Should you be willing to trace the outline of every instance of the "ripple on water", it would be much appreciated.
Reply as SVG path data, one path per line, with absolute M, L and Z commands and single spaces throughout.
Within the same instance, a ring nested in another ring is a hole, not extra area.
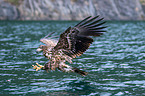
M 1 44 L 0 55 L 0 83 L 1 90 L 0 94 L 6 95 L 8 94 L 12 95 L 16 94 L 21 95 L 57 95 L 90 95 L 99 95 L 103 96 L 120 95 L 142 95 L 145 91 L 145 85 L 144 81 L 145 75 L 145 53 L 145 41 L 144 22 L 109 22 L 107 23 L 109 27 L 107 29 L 108 32 L 102 36 L 94 39 L 93 43 L 87 51 L 81 56 L 73 60 L 73 64 L 69 64 L 74 67 L 78 67 L 90 73 L 85 77 L 79 75 L 74 73 L 63 73 L 58 71 L 52 71 L 48 73 L 42 70 L 37 72 L 33 70 L 31 65 L 35 64 L 36 61 L 42 64 L 46 63 L 48 60 L 44 58 L 42 53 L 35 53 L 37 47 L 42 44 L 38 41 L 49 33 L 55 31 L 56 35 L 62 31 L 63 32 L 69 25 L 73 25 L 78 22 L 70 22 L 66 21 L 62 22 L 42 21 L 37 22 L 31 21 L 24 22 L 18 21 L 11 22 L 7 21 L 5 26 L 1 21 L 0 24 L 0 40 Z

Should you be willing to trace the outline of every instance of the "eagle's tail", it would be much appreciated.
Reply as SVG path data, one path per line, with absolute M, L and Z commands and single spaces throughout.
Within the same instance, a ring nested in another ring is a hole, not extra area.
M 83 76 L 84 76 L 88 74 L 88 72 L 83 71 L 77 68 L 72 67 L 68 65 L 63 62 L 62 61 L 59 65 L 58 69 L 64 72 L 74 72 L 79 74 Z
M 74 71 L 75 72 L 83 76 L 87 75 L 89 73 L 84 71 L 83 71 L 77 68 L 72 68 Z

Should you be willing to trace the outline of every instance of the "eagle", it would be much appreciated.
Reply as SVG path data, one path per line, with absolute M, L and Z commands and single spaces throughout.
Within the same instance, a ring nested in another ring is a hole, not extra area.
M 102 25 L 105 23 L 104 18 L 102 18 L 98 15 L 99 16 L 90 16 L 86 18 L 73 27 L 70 27 L 62 33 L 60 34 L 59 39 L 60 40 L 51 39 L 54 37 L 50 37 L 54 32 L 48 35 L 41 39 L 40 40 L 41 42 L 45 44 L 46 45 L 40 45 L 37 50 L 38 52 L 43 51 L 43 55 L 49 60 L 44 66 L 37 63 L 36 64 L 38 65 L 32 65 L 35 70 L 37 71 L 41 69 L 44 70 L 48 71 L 51 70 L 55 70 L 57 69 L 64 72 L 74 72 L 84 76 L 88 74 L 88 72 L 86 72 L 77 68 L 69 66 L 66 62 L 71 63 L 72 63 L 72 59 L 82 55 L 89 47 L 92 42 L 94 41 L 92 37 L 92 36 L 96 37 L 102 35 L 107 30 L 103 30 L 107 27 Z

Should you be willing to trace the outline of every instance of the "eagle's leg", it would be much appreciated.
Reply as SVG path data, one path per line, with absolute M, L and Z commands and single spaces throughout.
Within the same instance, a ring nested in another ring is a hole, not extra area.
M 55 70 L 57 66 L 56 62 L 55 61 L 51 61 L 49 62 L 48 62 L 44 65 L 43 70 L 48 70 L 46 71 L 51 70 Z
M 36 64 L 38 65 L 32 65 L 34 70 L 35 68 L 36 70 L 37 71 L 43 68 L 44 66 L 37 63 Z
M 73 72 L 72 67 L 68 65 L 63 62 L 60 62 L 58 68 L 60 71 L 67 72 Z

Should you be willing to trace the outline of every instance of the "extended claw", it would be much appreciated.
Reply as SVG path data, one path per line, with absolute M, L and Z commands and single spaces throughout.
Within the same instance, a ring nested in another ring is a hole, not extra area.
M 44 67 L 44 66 L 37 63 L 36 64 L 38 65 L 32 65 L 34 70 L 35 68 L 36 70 L 37 71 Z

